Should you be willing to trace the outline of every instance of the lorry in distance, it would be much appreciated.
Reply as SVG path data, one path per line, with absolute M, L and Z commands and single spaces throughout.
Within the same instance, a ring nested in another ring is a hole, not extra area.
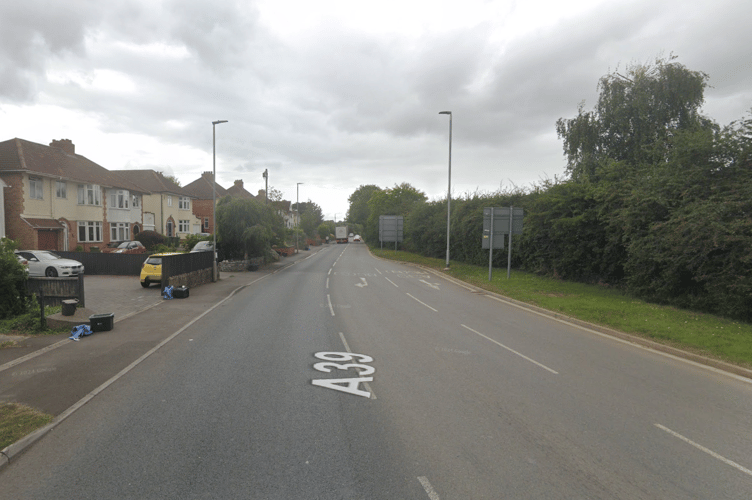
M 348 243 L 348 226 L 336 226 L 335 231 L 336 243 Z

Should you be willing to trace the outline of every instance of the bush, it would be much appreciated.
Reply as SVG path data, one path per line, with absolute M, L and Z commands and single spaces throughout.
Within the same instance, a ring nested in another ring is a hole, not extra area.
M 16 316 L 27 312 L 26 291 L 26 271 L 15 256 L 14 251 L 18 246 L 17 242 L 4 238 L 0 240 L 0 319 L 4 319 Z
M 150 251 L 153 250 L 156 245 L 163 244 L 165 243 L 165 237 L 159 233 L 155 231 L 148 230 L 140 232 L 136 238 L 136 240 L 142 243 L 146 249 Z

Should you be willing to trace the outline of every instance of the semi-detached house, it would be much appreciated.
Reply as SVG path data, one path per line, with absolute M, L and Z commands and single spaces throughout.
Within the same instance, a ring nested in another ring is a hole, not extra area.
M 76 153 L 74 144 L 69 139 L 53 140 L 48 146 L 17 138 L 0 142 L 0 187 L 4 192 L 0 198 L 3 202 L 5 236 L 20 242 L 22 248 L 69 251 L 81 247 L 87 251 L 93 246 L 102 247 L 111 241 L 130 240 L 143 229 L 142 200 L 148 191 Z
M 190 234 L 201 233 L 203 221 L 193 213 L 192 207 L 195 196 L 161 173 L 153 170 L 113 170 L 114 174 L 121 176 L 150 194 L 144 196 L 143 211 L 144 230 L 152 230 L 169 237 L 177 237 L 184 238 Z

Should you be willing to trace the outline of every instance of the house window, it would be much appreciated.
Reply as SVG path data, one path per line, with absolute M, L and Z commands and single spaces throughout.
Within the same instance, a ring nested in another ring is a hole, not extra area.
M 209 226 L 209 218 L 207 217 L 208 218 L 204 218 L 204 229 L 207 230 L 208 230 Z
M 173 222 L 171 221 L 167 221 L 166 226 L 166 230 L 168 238 L 169 237 L 173 237 Z
M 78 204 L 83 205 L 101 205 L 101 193 L 100 186 L 96 185 L 89 185 L 78 185 Z
M 190 221 L 188 220 L 179 220 L 179 227 L 178 232 L 181 233 L 189 233 Z
M 140 206 L 140 196 L 136 195 L 133 195 L 132 198 L 132 207 L 135 208 L 139 208 Z
M 29 177 L 30 190 L 29 191 L 31 199 L 43 199 L 43 179 L 36 177 Z
M 129 233 L 129 223 L 110 223 L 111 233 L 111 241 L 121 241 L 130 240 Z
M 56 181 L 56 197 L 64 199 L 67 198 L 67 183 L 64 181 L 58 181 L 60 180 Z
M 179 199 L 179 209 L 189 210 L 190 208 L 190 198 L 184 196 L 180 196 Z
M 171 207 L 172 205 L 172 196 L 168 195 L 167 198 L 167 203 L 168 207 Z
M 102 223 L 93 221 L 78 221 L 78 242 L 102 242 Z
M 128 191 L 122 190 L 114 190 L 110 192 L 109 200 L 110 198 L 110 208 L 123 209 L 129 209 L 129 195 Z

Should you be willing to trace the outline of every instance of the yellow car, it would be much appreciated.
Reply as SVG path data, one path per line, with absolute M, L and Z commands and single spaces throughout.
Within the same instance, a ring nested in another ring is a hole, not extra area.
M 159 253 L 150 255 L 142 265 L 140 277 L 141 286 L 145 288 L 149 287 L 153 283 L 161 284 L 161 273 L 162 257 L 165 256 L 176 255 L 180 252 L 172 252 L 170 253 Z

